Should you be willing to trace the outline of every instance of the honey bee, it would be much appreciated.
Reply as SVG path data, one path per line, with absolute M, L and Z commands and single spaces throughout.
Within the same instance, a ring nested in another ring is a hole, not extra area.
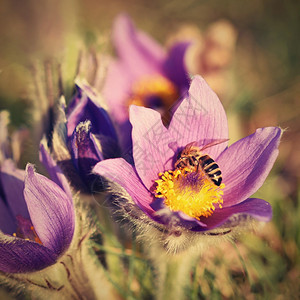
M 222 181 L 222 174 L 220 169 L 217 163 L 208 155 L 203 153 L 203 150 L 212 146 L 213 146 L 224 142 L 228 140 L 218 140 L 208 144 L 201 148 L 197 146 L 195 142 L 190 143 L 180 152 L 174 165 L 178 169 L 182 169 L 187 167 L 194 172 L 198 172 L 200 167 L 215 185 L 220 186 Z

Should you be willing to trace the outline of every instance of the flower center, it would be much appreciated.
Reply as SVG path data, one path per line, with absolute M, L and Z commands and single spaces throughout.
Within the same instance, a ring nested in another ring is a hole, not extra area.
M 18 237 L 26 240 L 30 240 L 36 242 L 40 244 L 42 244 L 42 243 L 37 234 L 31 221 L 25 218 L 20 215 L 17 215 L 16 217 L 18 225 L 17 232 L 12 234 L 14 237 Z
M 160 198 L 164 198 L 164 203 L 173 211 L 181 211 L 189 216 L 200 220 L 201 216 L 207 217 L 211 215 L 215 209 L 215 204 L 222 208 L 223 199 L 222 199 L 224 184 L 218 186 L 214 184 L 202 170 L 195 172 L 188 168 L 176 169 L 174 171 L 170 170 L 159 174 L 160 179 L 155 181 L 157 185 L 155 191 L 155 197 Z
M 143 106 L 155 109 L 166 109 L 170 107 L 175 101 L 179 96 L 178 91 L 174 84 L 164 77 L 160 75 L 155 75 L 157 76 L 145 77 L 143 78 L 133 84 L 131 97 L 129 98 L 128 105 L 135 104 L 133 105 Z

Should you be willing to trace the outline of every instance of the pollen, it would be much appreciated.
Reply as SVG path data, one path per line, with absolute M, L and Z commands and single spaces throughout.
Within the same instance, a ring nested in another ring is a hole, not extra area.
M 207 177 L 205 173 L 200 170 L 197 173 L 187 168 L 184 169 L 175 169 L 174 171 L 170 170 L 159 174 L 160 179 L 155 181 L 156 183 L 155 196 L 158 198 L 164 198 L 164 203 L 173 211 L 181 211 L 189 216 L 200 220 L 200 216 L 208 217 L 212 215 L 216 207 L 222 208 L 223 200 L 223 192 L 224 184 L 217 186 Z
M 177 89 L 174 84 L 164 77 L 159 75 L 155 76 L 147 77 L 143 78 L 136 82 L 134 84 L 132 88 L 132 92 L 131 96 L 128 101 L 129 105 L 133 104 L 152 108 L 159 107 L 163 107 L 167 108 L 179 97 Z
M 32 230 L 33 236 L 34 241 L 40 244 L 42 244 L 42 243 L 35 230 L 33 226 L 30 227 L 31 232 Z
M 25 218 L 20 215 L 17 215 L 16 217 L 18 225 L 17 230 L 17 232 L 12 234 L 15 237 L 21 238 L 26 240 L 33 241 L 42 245 L 42 243 L 36 232 L 34 227 L 31 222 L 31 221 Z

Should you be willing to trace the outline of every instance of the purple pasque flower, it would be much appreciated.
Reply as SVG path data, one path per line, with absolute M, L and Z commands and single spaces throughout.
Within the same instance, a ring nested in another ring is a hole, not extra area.
M 44 163 L 48 162 L 47 166 L 52 176 L 53 181 L 35 172 L 33 165 L 27 164 L 25 171 L 17 169 L 11 160 L 4 161 L 1 167 L 0 178 L 1 182 L 0 187 L 0 270 L 7 273 L 26 273 L 41 270 L 55 263 L 60 256 L 68 249 L 73 237 L 75 222 L 75 217 L 71 193 L 65 178 L 61 172 L 46 152 L 41 148 Z
M 80 122 L 84 122 L 88 120 L 91 122 L 91 133 L 100 137 L 106 137 L 111 139 L 117 141 L 117 136 L 112 122 L 105 108 L 103 109 L 104 103 L 99 94 L 86 82 L 82 80 L 76 79 L 75 84 L 76 91 L 75 95 L 68 106 L 67 113 L 67 134 L 70 139 L 77 126 Z
M 67 132 L 66 137 L 67 141 L 66 142 L 71 158 L 73 164 L 79 176 L 86 186 L 89 186 L 90 182 L 93 182 L 94 175 L 90 173 L 96 163 L 104 159 L 109 158 L 119 157 L 120 154 L 117 135 L 113 124 L 107 112 L 103 107 L 100 96 L 84 81 L 76 80 L 76 93 L 68 107 L 66 127 Z
M 182 94 L 188 89 L 189 81 L 184 61 L 184 55 L 189 45 L 189 42 L 180 42 L 175 44 L 167 53 L 163 47 L 143 32 L 136 29 L 128 15 L 122 14 L 115 19 L 112 36 L 113 42 L 117 52 L 118 58 L 111 63 L 108 68 L 106 80 L 104 84 L 103 93 L 104 97 L 108 104 L 111 115 L 118 125 L 120 133 L 122 133 L 122 145 L 125 147 L 130 147 L 130 125 L 128 119 L 128 107 L 133 104 L 152 108 L 159 111 L 166 117 L 169 109 Z
M 134 166 L 129 165 L 126 161 L 121 158 L 105 160 L 96 165 L 94 172 L 122 186 L 131 197 L 137 207 L 154 221 L 173 231 L 184 229 L 190 231 L 208 231 L 223 226 L 234 226 L 237 216 L 250 216 L 261 221 L 269 221 L 273 213 L 269 203 L 261 199 L 249 197 L 260 188 L 270 171 L 278 154 L 278 147 L 281 135 L 281 129 L 276 127 L 257 128 L 256 132 L 228 146 L 228 131 L 226 114 L 221 103 L 216 95 L 200 76 L 196 76 L 191 83 L 188 96 L 182 101 L 173 115 L 168 128 L 163 125 L 160 114 L 148 108 L 134 106 L 130 107 L 130 121 L 133 127 L 132 134 Z M 191 146 L 200 148 L 201 155 L 194 154 L 185 158 L 186 167 L 178 167 L 178 161 L 188 149 L 192 153 Z M 214 174 L 219 168 L 222 173 L 222 184 L 217 185 L 208 174 Z M 213 159 L 207 164 L 196 166 L 195 159 L 199 162 L 203 154 L 208 155 L 204 160 Z

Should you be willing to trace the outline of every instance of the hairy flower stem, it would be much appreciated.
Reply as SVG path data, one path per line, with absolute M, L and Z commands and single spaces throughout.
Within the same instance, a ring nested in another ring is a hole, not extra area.
M 159 247 L 151 247 L 151 251 L 150 255 L 154 264 L 155 269 L 157 278 L 156 282 L 157 284 L 157 293 L 155 298 L 158 300 L 181 300 L 185 299 L 184 291 L 187 285 L 191 283 L 191 273 L 199 255 L 199 253 L 195 253 L 192 251 L 186 251 L 182 253 L 178 254 L 167 254 L 164 248 L 157 246 Z
M 74 264 L 74 260 L 72 256 L 68 256 L 69 262 L 68 264 L 62 261 L 60 262 L 64 268 L 66 272 L 67 278 L 67 283 L 65 291 L 70 295 L 74 294 L 73 295 L 74 299 L 78 300 L 91 299 L 96 299 L 96 296 L 90 282 L 87 270 L 85 270 L 85 266 L 81 260 Z

